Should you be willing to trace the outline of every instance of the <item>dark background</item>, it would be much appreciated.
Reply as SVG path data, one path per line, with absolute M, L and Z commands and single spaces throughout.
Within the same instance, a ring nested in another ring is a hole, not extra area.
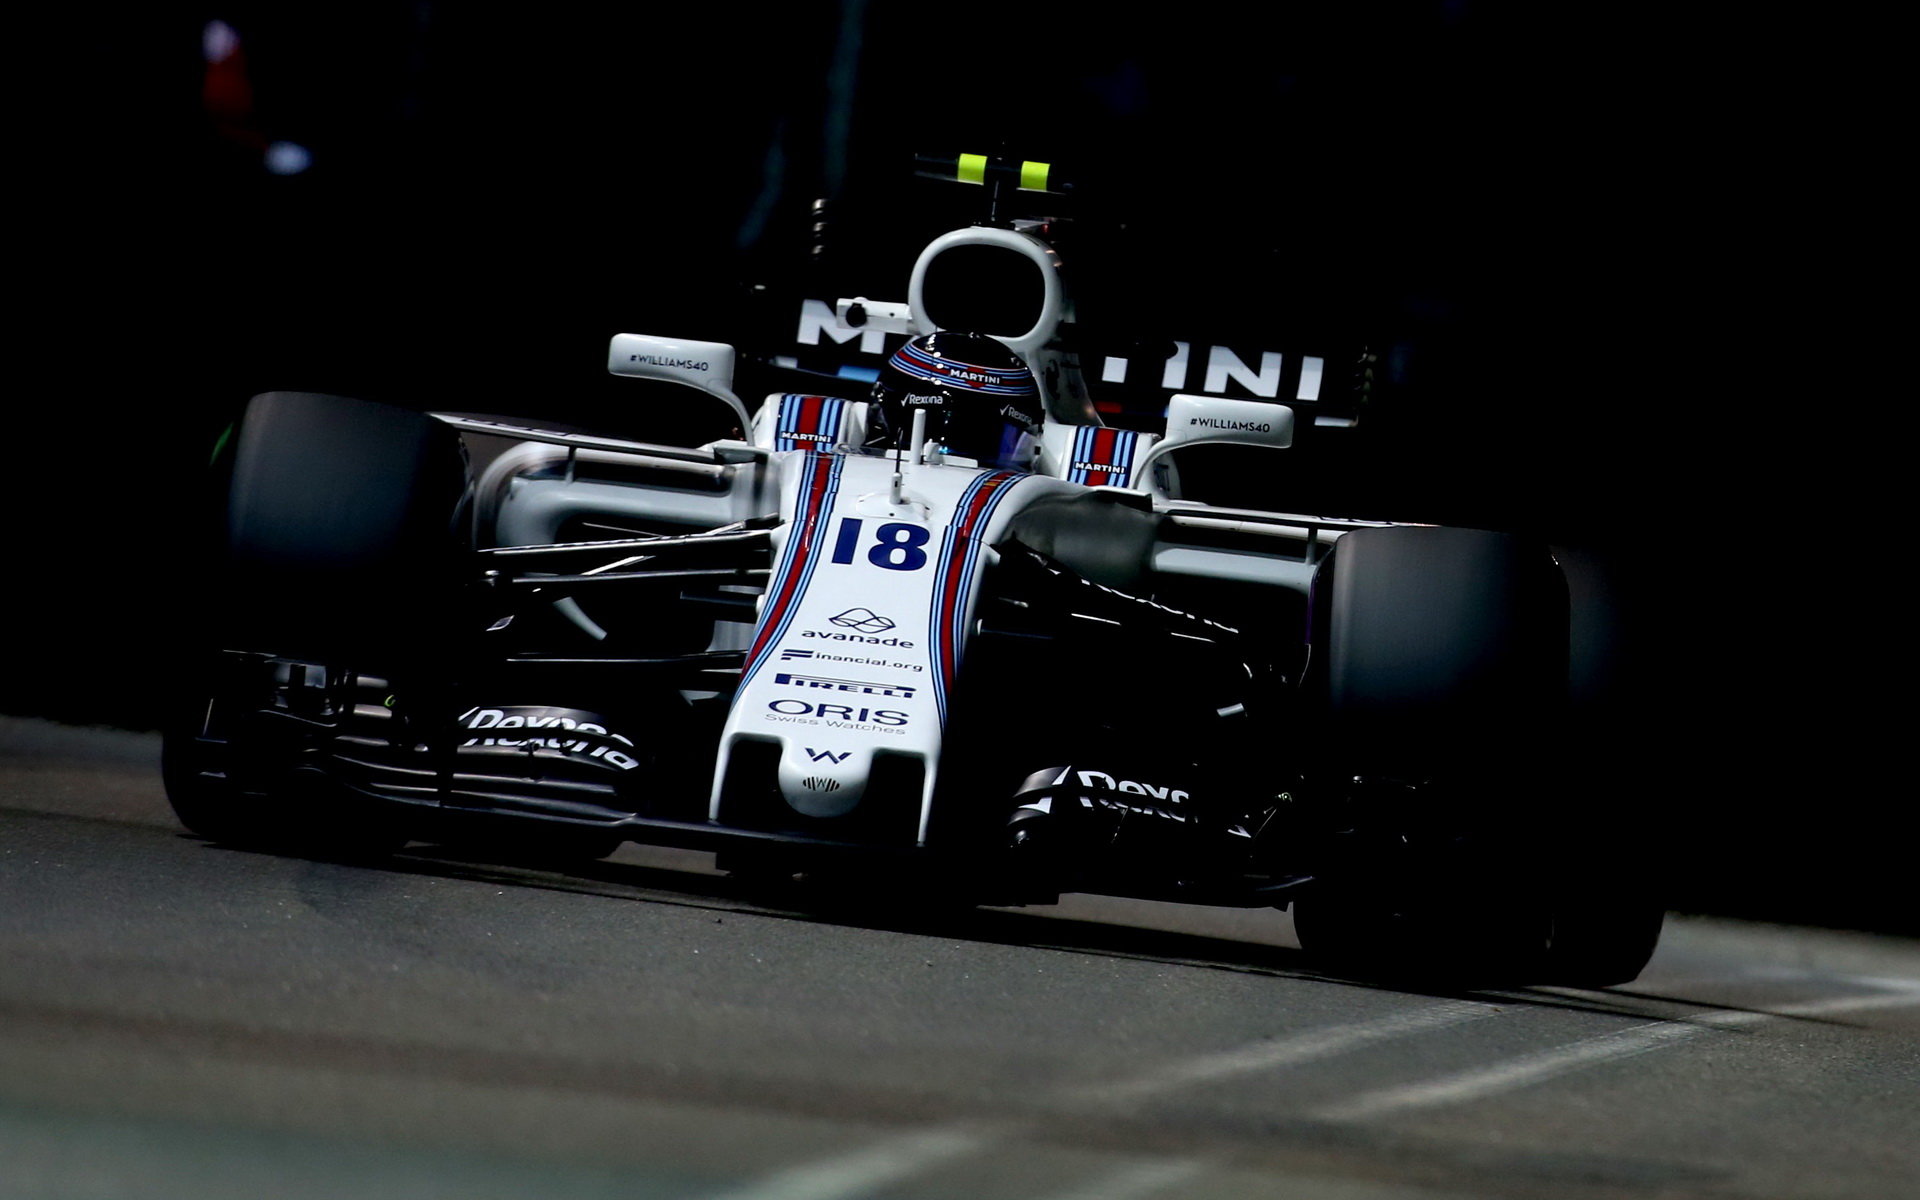
M 907 267 L 925 238 L 974 216 L 956 191 L 910 177 L 914 151 L 1004 152 L 1067 165 L 1079 180 L 1083 325 L 1139 336 L 1306 348 L 1364 344 L 1381 355 L 1381 389 L 1356 436 L 1290 459 L 1274 486 L 1295 507 L 1538 531 L 1566 549 L 1603 652 L 1582 700 L 1597 732 L 1591 755 L 1619 798 L 1596 821 L 1636 821 L 1672 852 L 1677 902 L 1688 907 L 1920 931 L 1902 882 L 1915 822 L 1874 765 L 1895 729 L 1874 686 L 1895 654 L 1886 584 L 1823 481 L 1821 415 L 1787 367 L 1796 357 L 1842 356 L 1849 332 L 1802 282 L 1799 243 L 1821 194 L 1778 165 L 1802 89 L 1766 68 L 1755 30 L 1658 9 L 1505 6 L 1462 0 L 1274 7 L 1250 25 L 1241 6 L 1187 5 L 1131 20 L 1106 7 L 1024 6 L 1013 12 L 878 3 L 506 8 L 340 0 L 94 9 L 34 42 L 17 177 L 32 216 L 14 230 L 24 310 L 7 438 L 16 483 L 9 593 L 19 637 L 0 680 L 1 710 L 151 728 L 167 697 L 168 654 L 202 592 L 187 550 L 191 501 L 215 437 L 251 393 L 271 389 L 329 390 L 426 407 L 539 414 L 645 428 L 648 416 L 604 370 L 606 337 L 621 330 L 743 342 L 790 325 L 790 308 L 757 306 L 745 286 L 904 298 Z M 231 25 L 244 58 L 210 66 L 202 46 L 209 21 Z M 810 265 L 810 203 L 834 203 L 825 265 Z M 262 164 L 276 141 L 304 146 L 310 166 L 278 176 Z

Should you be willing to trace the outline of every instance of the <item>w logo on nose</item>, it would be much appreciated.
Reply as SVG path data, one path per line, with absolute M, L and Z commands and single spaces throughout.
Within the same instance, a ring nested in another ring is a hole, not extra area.
M 843 762 L 850 754 L 850 752 L 817 751 L 811 748 L 803 748 L 814 762 L 826 761 L 836 764 Z

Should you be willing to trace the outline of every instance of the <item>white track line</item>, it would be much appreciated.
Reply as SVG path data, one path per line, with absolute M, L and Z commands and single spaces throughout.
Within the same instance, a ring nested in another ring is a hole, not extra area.
M 1132 1099 L 1189 1085 L 1321 1059 L 1389 1038 L 1414 1034 L 1493 1016 L 1514 1007 L 1481 1002 L 1463 1001 L 1431 1006 L 1355 1024 L 1319 1029 L 1277 1040 L 1260 1042 L 1225 1051 L 1191 1058 L 1141 1076 L 1100 1086 L 1093 1099 Z
M 779 1171 L 747 1185 L 718 1195 L 712 1200 L 847 1200 L 924 1171 L 943 1161 L 985 1147 L 1009 1131 L 998 1127 L 955 1124 L 888 1139 L 851 1153 Z
M 1135 1165 L 1095 1177 L 1069 1192 L 1056 1193 L 1043 1200 L 1135 1200 L 1154 1195 L 1189 1180 L 1206 1169 L 1206 1163 L 1189 1159 L 1172 1159 Z
M 1920 1003 L 1920 989 L 1869 996 L 1836 997 L 1784 1006 L 1770 1011 L 1718 1010 L 1692 1018 L 1685 1023 L 1664 1021 L 1634 1027 L 1518 1058 L 1509 1062 L 1463 1072 L 1427 1082 L 1369 1092 L 1311 1114 L 1318 1120 L 1357 1121 L 1450 1103 L 1462 1103 L 1541 1082 L 1584 1067 L 1621 1060 L 1674 1044 L 1713 1029 L 1737 1028 L 1785 1017 L 1807 1017 Z
M 1787 1017 L 1811 1017 L 1920 1003 L 1920 989 L 1907 981 L 1885 981 L 1902 984 L 1901 990 L 1866 996 L 1829 997 L 1764 1011 L 1714 1010 L 1682 1022 L 1660 1020 L 1423 1083 L 1369 1092 L 1310 1114 L 1324 1121 L 1359 1121 L 1442 1104 L 1467 1102 L 1538 1083 L 1581 1068 L 1621 1060 L 1678 1043 L 1710 1030 L 1735 1028 Z M 1320 1029 L 1183 1060 L 1141 1076 L 1071 1093 L 1079 1101 L 1130 1100 L 1201 1083 L 1323 1059 L 1381 1041 L 1449 1027 L 1515 1010 L 1514 1006 L 1460 1000 L 1346 1025 Z M 716 1195 L 712 1200 L 850 1200 L 966 1153 L 980 1151 L 1018 1134 L 1011 1124 L 957 1122 L 887 1139 L 853 1152 L 780 1171 L 745 1186 Z M 1202 1161 L 1178 1159 L 1149 1162 L 1108 1173 L 1052 1200 L 1136 1200 L 1183 1182 L 1206 1169 Z
M 1768 965 L 1749 969 L 1741 973 L 1746 978 L 1773 980 L 1799 980 L 1871 988 L 1886 991 L 1920 991 L 1920 978 L 1913 977 L 1842 974 L 1796 967 Z
M 1434 1005 L 1351 1025 L 1321 1029 L 1189 1059 L 1137 1078 L 1075 1091 L 1061 1098 L 1080 1101 L 1136 1098 L 1189 1085 L 1316 1060 L 1393 1037 L 1410 1035 L 1484 1018 L 1512 1009 L 1489 1003 L 1465 1001 Z M 1018 1128 L 1010 1124 L 955 1123 L 890 1138 L 856 1151 L 787 1169 L 718 1195 L 711 1200 L 847 1200 L 924 1171 L 941 1162 L 1015 1136 Z M 1182 1159 L 1151 1162 L 1114 1172 L 1068 1194 L 1073 1198 L 1098 1197 L 1113 1200 L 1150 1195 L 1202 1171 L 1204 1163 Z

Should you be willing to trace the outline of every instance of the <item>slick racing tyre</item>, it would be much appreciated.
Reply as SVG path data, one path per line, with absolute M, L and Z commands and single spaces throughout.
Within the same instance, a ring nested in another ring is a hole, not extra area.
M 1293 918 L 1297 937 L 1311 964 L 1330 973 L 1355 978 L 1472 987 L 1510 986 L 1543 981 L 1543 956 L 1551 927 L 1549 914 L 1537 897 L 1520 887 L 1493 857 L 1470 843 L 1407 854 L 1369 871 L 1340 874 L 1294 901 Z
M 271 694 L 272 671 L 322 679 L 341 668 L 429 678 L 449 615 L 454 542 L 450 528 L 465 482 L 457 437 L 420 413 L 343 397 L 282 392 L 254 397 L 224 459 L 225 496 L 204 576 L 213 582 L 200 607 L 204 623 L 188 658 L 177 666 L 180 689 L 163 736 L 163 775 L 169 799 L 184 826 L 214 840 L 335 854 L 379 852 L 403 845 L 407 838 L 371 800 L 329 781 L 318 764 L 325 714 L 288 712 Z
M 1538 976 L 1541 982 L 1584 988 L 1608 987 L 1630 982 L 1640 974 L 1656 950 L 1664 922 L 1665 905 L 1655 891 L 1639 884 L 1610 883 L 1577 875 L 1553 889 L 1549 927 Z
M 1608 904 L 1602 888 L 1568 890 L 1567 880 L 1590 877 L 1588 857 L 1567 851 L 1577 801 L 1557 759 L 1567 715 L 1568 605 L 1565 582 L 1546 548 L 1516 535 L 1465 529 L 1392 526 L 1343 535 L 1313 581 L 1306 700 L 1319 721 L 1320 777 L 1347 805 L 1335 825 L 1349 833 L 1321 890 L 1297 903 L 1296 929 L 1309 956 L 1344 973 L 1421 975 L 1487 981 L 1619 982 L 1632 978 L 1649 956 L 1659 927 L 1658 909 L 1639 903 Z
M 1410 782 L 1449 777 L 1479 781 L 1535 767 L 1564 711 L 1567 696 L 1568 606 L 1565 582 L 1545 548 L 1513 534 L 1427 526 L 1354 530 L 1341 538 L 1313 581 L 1308 687 L 1311 700 L 1324 717 L 1327 753 L 1341 773 Z
M 456 546 L 450 527 L 466 481 L 457 435 L 422 413 L 350 398 L 280 391 L 254 397 L 238 427 L 224 529 L 227 573 L 223 637 L 227 644 L 326 661 L 346 652 L 355 656 L 416 655 L 444 623 L 446 588 Z

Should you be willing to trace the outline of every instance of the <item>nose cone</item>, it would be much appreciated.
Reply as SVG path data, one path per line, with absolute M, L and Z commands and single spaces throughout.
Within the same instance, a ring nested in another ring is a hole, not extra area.
M 815 746 L 790 743 L 783 750 L 778 772 L 778 782 L 782 795 L 795 811 L 812 817 L 834 817 L 847 814 L 858 806 L 865 792 L 872 763 L 871 750 Z

